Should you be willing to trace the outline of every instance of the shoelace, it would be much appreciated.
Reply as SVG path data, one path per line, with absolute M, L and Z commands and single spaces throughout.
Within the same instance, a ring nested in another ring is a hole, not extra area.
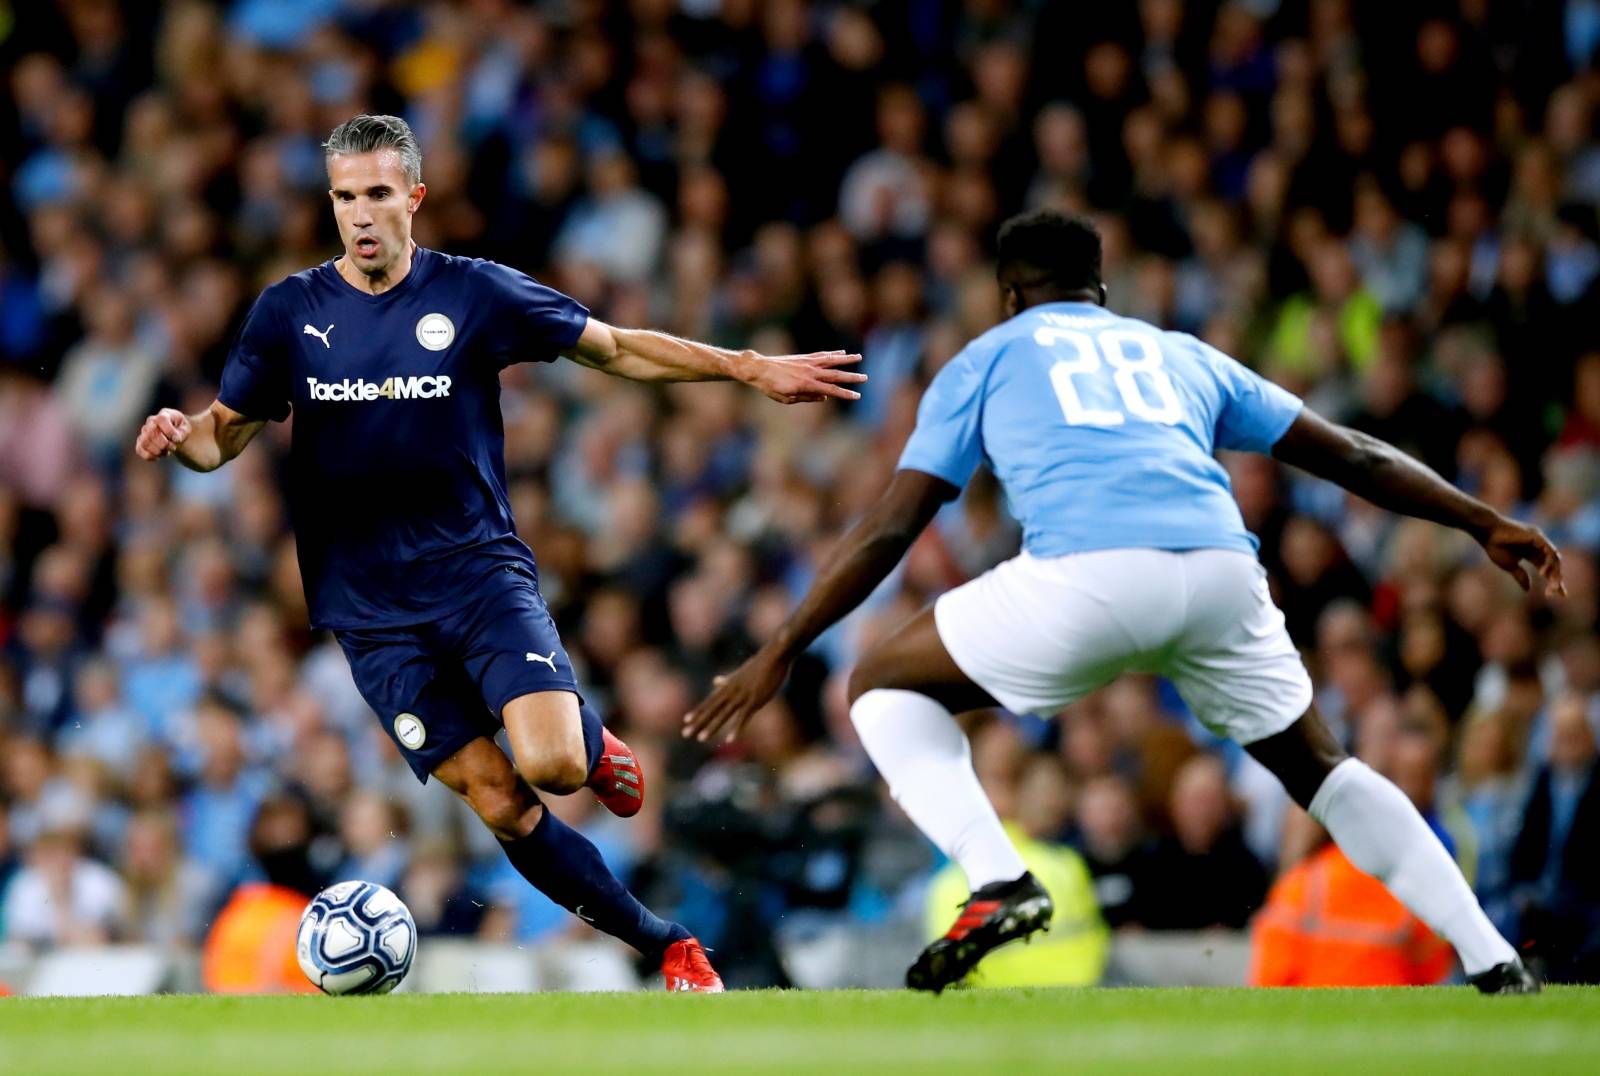
M 689 970 L 703 981 L 713 978 L 717 975 L 711 966 L 703 948 L 698 946 L 685 946 L 685 962 Z

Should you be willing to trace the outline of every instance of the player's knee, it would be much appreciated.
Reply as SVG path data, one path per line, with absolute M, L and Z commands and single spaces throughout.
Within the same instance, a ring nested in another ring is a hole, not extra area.
M 554 794 L 569 794 L 582 788 L 588 779 L 587 758 L 580 745 L 578 749 L 552 747 L 551 749 L 518 761 L 518 769 L 524 779 L 535 788 Z

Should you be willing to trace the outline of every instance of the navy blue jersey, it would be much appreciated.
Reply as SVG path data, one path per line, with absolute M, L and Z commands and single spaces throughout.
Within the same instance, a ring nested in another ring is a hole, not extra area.
M 493 262 L 449 256 L 418 247 L 406 278 L 380 296 L 360 292 L 341 277 L 331 261 L 268 287 L 253 306 L 227 361 L 219 394 L 220 402 L 252 419 L 280 421 L 294 413 L 288 484 L 289 506 L 312 624 L 318 628 L 353 629 L 420 624 L 462 607 L 487 573 L 514 563 L 533 571 L 532 553 L 516 536 L 506 490 L 498 374 L 505 366 L 521 361 L 550 361 L 575 344 L 589 317 L 581 303 Z

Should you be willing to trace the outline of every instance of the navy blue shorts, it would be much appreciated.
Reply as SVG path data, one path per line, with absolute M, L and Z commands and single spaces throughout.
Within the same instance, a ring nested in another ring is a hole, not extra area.
M 356 685 L 419 779 L 423 781 L 444 761 L 478 736 L 493 738 L 500 729 L 504 705 L 523 694 L 555 690 L 577 691 L 572 666 L 533 576 L 520 566 L 506 566 L 484 579 L 477 600 L 433 623 L 395 628 L 340 630 L 334 633 L 349 662 Z

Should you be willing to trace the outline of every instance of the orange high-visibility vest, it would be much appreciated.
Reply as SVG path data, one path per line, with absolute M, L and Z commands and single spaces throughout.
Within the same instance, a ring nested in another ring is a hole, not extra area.
M 1421 985 L 1441 982 L 1452 968 L 1453 951 L 1392 896 L 1380 882 L 1355 868 L 1336 845 L 1329 844 L 1287 871 L 1273 887 L 1252 925 L 1252 986 L 1358 986 Z
M 294 950 L 299 921 L 308 901 L 304 895 L 289 888 L 263 883 L 248 883 L 237 888 L 213 924 L 202 949 L 202 978 L 206 990 L 219 993 L 258 993 L 315 992 L 317 988 L 300 970 Z

